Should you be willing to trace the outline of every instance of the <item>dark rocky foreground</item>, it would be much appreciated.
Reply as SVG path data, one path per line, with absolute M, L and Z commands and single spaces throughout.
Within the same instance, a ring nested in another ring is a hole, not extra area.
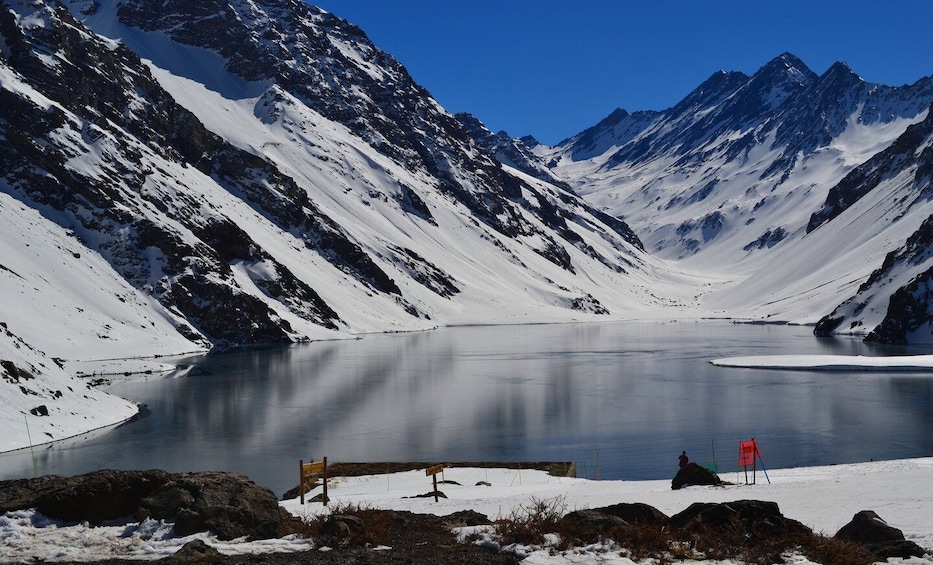
M 192 542 L 160 563 L 347 563 L 517 563 L 521 557 L 492 547 L 457 542 L 452 527 L 492 523 L 486 516 L 468 510 L 443 517 L 399 511 L 358 508 L 337 509 L 338 513 L 306 524 L 281 508 L 274 494 L 241 475 L 221 472 L 179 473 L 105 470 L 74 477 L 49 476 L 0 482 L 0 513 L 30 508 L 62 521 L 99 524 L 109 520 L 154 518 L 170 521 L 179 536 L 210 530 L 223 540 L 238 538 L 264 539 L 291 534 L 305 535 L 331 550 L 225 557 L 201 542 Z M 669 559 L 706 557 L 712 559 L 734 558 L 749 563 L 781 563 L 784 551 L 801 551 L 817 563 L 870 563 L 896 557 L 924 556 L 924 550 L 871 511 L 861 511 L 830 540 L 817 535 L 798 521 L 783 516 L 775 502 L 744 500 L 727 503 L 696 503 L 670 518 L 649 505 L 627 503 L 566 513 L 549 508 L 496 523 L 504 543 L 540 544 L 542 533 L 559 533 L 565 548 L 610 538 L 637 558 L 664 555 Z M 108 560 L 101 563 L 139 564 L 138 560 Z

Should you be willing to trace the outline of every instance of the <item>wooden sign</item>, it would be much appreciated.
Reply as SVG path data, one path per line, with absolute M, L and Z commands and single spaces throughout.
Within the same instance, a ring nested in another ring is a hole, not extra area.
M 435 475 L 442 472 L 446 468 L 446 464 L 440 464 L 428 468 L 425 470 L 426 476 L 430 476 Z
M 305 476 L 323 474 L 325 467 L 325 463 L 322 461 L 318 462 L 312 462 L 303 464 L 303 473 Z
M 299 464 L 300 470 L 299 481 L 300 501 L 301 505 L 305 503 L 306 484 L 308 489 L 317 476 L 322 476 L 323 492 L 322 501 L 325 505 L 329 502 L 327 490 L 327 459 L 325 456 L 322 461 L 305 463 L 300 459 Z
M 440 465 L 435 465 L 426 469 L 426 476 L 432 476 L 434 498 L 435 502 L 438 502 L 437 478 L 437 474 L 442 472 L 446 466 L 445 464 L 438 464 Z

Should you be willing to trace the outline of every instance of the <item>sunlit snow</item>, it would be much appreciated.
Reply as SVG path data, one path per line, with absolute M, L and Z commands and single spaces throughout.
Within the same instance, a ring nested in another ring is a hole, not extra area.
M 682 511 L 695 502 L 726 502 L 746 499 L 775 501 L 786 518 L 796 519 L 820 534 L 831 536 L 862 510 L 870 509 L 928 552 L 933 548 L 933 490 L 929 477 L 933 470 L 933 458 L 789 469 L 761 469 L 746 476 L 736 468 L 720 472 L 720 477 L 731 484 L 721 487 L 689 487 L 674 491 L 669 481 L 598 481 L 550 476 L 543 471 L 489 468 L 445 468 L 439 488 L 448 498 L 406 498 L 432 491 L 431 479 L 421 470 L 395 474 L 333 479 L 329 486 L 330 506 L 309 502 L 301 506 L 299 499 L 285 500 L 281 505 L 298 517 L 309 519 L 346 505 L 444 515 L 463 510 L 475 510 L 493 520 L 519 514 L 536 501 L 551 501 L 565 511 L 602 507 L 618 503 L 645 503 L 670 516 Z M 208 533 L 176 538 L 169 523 L 149 521 L 92 528 L 85 524 L 66 524 L 52 521 L 31 510 L 8 513 L 0 518 L 0 561 L 49 561 L 115 558 L 155 559 L 171 555 L 190 539 L 201 539 L 225 555 L 313 550 L 315 541 L 291 537 L 279 540 L 221 542 Z M 499 548 L 525 557 L 524 563 L 556 564 L 577 563 L 632 563 L 621 548 L 610 544 L 598 544 L 561 552 L 550 547 L 510 546 Z M 489 528 L 475 527 L 456 530 L 463 538 L 472 533 L 488 545 L 498 545 Z M 898 563 L 933 563 L 930 555 Z M 792 557 L 795 564 L 811 563 L 800 555 Z M 676 454 L 672 454 L 672 475 L 676 466 Z M 389 545 L 380 551 L 393 551 Z

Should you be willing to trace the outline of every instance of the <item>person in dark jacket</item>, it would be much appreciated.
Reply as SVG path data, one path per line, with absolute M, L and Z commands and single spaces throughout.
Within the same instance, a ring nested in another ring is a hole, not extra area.
M 687 465 L 689 461 L 689 459 L 685 451 L 683 451 L 681 455 L 680 455 L 678 459 L 679 461 L 679 467 L 680 469 L 684 469 Z

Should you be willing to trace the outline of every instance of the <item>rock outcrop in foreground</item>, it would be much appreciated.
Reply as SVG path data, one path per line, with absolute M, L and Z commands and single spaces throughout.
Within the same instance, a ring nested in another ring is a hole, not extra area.
M 225 472 L 170 473 L 160 470 L 136 471 L 103 470 L 73 477 L 50 476 L 0 482 L 0 513 L 32 508 L 49 517 L 68 522 L 85 522 L 97 525 L 106 521 L 132 517 L 140 521 L 148 518 L 173 522 L 176 534 L 184 536 L 203 531 L 213 531 L 220 540 L 231 540 L 245 536 L 249 539 L 268 539 L 296 532 L 301 523 L 280 506 L 274 493 L 241 475 Z
M 31 508 L 58 520 L 96 524 L 119 519 L 156 519 L 171 522 L 179 536 L 212 530 L 219 539 L 265 539 L 297 533 L 313 537 L 315 544 L 332 550 L 262 555 L 263 563 L 397 563 L 420 562 L 480 563 L 517 563 L 521 558 L 510 545 L 545 546 L 545 536 L 556 533 L 560 540 L 559 551 L 612 539 L 625 555 L 671 559 L 740 559 L 744 562 L 783 562 L 787 552 L 804 554 L 812 561 L 822 563 L 871 563 L 892 558 L 924 557 L 925 551 L 872 511 L 861 511 L 829 541 L 801 523 L 783 515 L 775 502 L 744 500 L 722 503 L 696 503 L 670 517 L 646 504 L 622 503 L 600 508 L 541 514 L 494 522 L 482 514 L 466 510 L 444 517 L 400 511 L 345 507 L 338 513 L 305 524 L 283 509 L 272 492 L 241 475 L 223 472 L 171 473 L 160 470 L 136 471 L 104 470 L 74 477 L 46 476 L 34 479 L 0 481 L 0 513 Z M 254 556 L 225 556 L 198 540 L 186 544 L 168 563 L 251 563 Z M 484 524 L 490 526 L 498 541 L 457 542 L 451 528 Z

